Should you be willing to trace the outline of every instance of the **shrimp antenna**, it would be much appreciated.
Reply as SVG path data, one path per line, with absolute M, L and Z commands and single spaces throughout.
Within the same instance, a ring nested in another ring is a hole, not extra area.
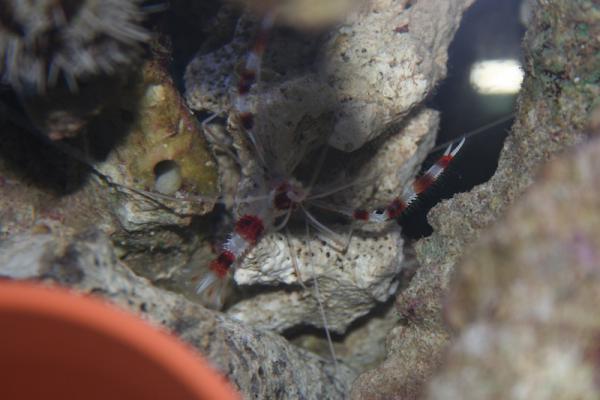
M 313 263 L 309 262 L 313 279 L 314 295 L 318 304 L 319 312 L 320 312 L 328 344 L 331 357 L 334 365 L 334 369 L 337 374 L 338 368 L 337 357 L 335 351 L 332 340 L 328 322 L 325 310 L 322 300 L 319 286 L 318 281 Z M 312 256 L 313 253 L 310 242 L 310 229 L 308 223 L 305 223 L 306 240 L 309 252 Z
M 480 127 L 476 129 L 459 136 L 465 139 L 476 135 L 488 130 L 489 129 L 515 118 L 515 113 L 511 113 Z M 446 148 L 450 145 L 454 143 L 456 139 L 451 140 L 447 141 L 436 146 L 429 152 L 432 153 L 439 151 Z

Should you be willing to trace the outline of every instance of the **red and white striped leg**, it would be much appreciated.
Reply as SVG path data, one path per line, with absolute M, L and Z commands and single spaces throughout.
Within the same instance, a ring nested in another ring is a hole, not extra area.
M 450 164 L 465 142 L 464 137 L 453 149 L 451 144 L 439 159 L 422 175 L 415 180 L 412 185 L 407 188 L 402 195 L 391 201 L 387 207 L 373 210 L 357 209 L 353 211 L 352 218 L 358 221 L 368 222 L 383 223 L 401 216 L 407 208 L 435 183 Z
M 262 60 L 268 40 L 269 34 L 273 26 L 274 20 L 274 13 L 269 13 L 263 18 L 253 46 L 248 53 L 244 66 L 240 74 L 237 89 L 236 97 L 233 103 L 235 113 L 237 114 L 241 126 L 256 150 L 260 160 L 264 163 L 263 150 L 253 130 L 254 126 L 254 117 L 251 104 L 248 95 L 251 89 L 260 78 L 260 73 Z
M 211 305 L 216 308 L 221 308 L 223 304 L 224 290 L 227 284 L 232 266 L 252 248 L 263 235 L 265 228 L 262 218 L 255 215 L 245 215 L 236 222 L 234 230 L 230 235 L 222 247 L 220 254 L 209 263 L 208 270 L 200 280 L 196 288 L 196 292 L 204 297 L 206 303 Z

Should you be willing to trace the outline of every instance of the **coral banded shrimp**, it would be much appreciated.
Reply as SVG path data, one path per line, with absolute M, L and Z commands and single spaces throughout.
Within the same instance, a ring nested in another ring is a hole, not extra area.
M 313 208 L 331 210 L 350 221 L 352 227 L 367 223 L 382 224 L 398 219 L 415 201 L 433 185 L 447 168 L 463 146 L 464 138 L 455 145 L 450 144 L 437 162 L 398 195 L 382 207 L 373 209 L 333 206 L 322 200 L 361 182 L 351 180 L 335 186 L 317 186 L 316 184 L 328 147 L 323 143 L 303 144 L 304 148 L 297 151 L 301 158 L 315 152 L 312 172 L 304 184 L 292 176 L 301 160 L 286 163 L 279 160 L 289 155 L 278 154 L 264 138 L 265 133 L 258 130 L 256 120 L 262 116 L 255 113 L 249 94 L 260 81 L 261 64 L 267 43 L 267 39 L 274 23 L 274 14 L 268 14 L 262 21 L 254 42 L 239 73 L 236 90 L 233 94 L 232 109 L 229 118 L 230 129 L 240 131 L 254 157 L 254 165 L 238 189 L 234 208 L 237 217 L 229 234 L 214 259 L 209 262 L 207 270 L 200 278 L 196 289 L 209 305 L 219 309 L 223 304 L 224 289 L 233 272 L 242 266 L 245 257 L 267 233 L 280 231 L 285 228 L 293 213 L 297 210 L 304 216 L 307 223 L 318 231 L 320 236 L 331 242 L 343 253 L 348 245 L 350 237 L 336 232 L 320 221 L 313 212 Z M 313 286 L 318 291 L 316 279 Z M 302 280 L 298 279 L 298 284 L 303 285 Z

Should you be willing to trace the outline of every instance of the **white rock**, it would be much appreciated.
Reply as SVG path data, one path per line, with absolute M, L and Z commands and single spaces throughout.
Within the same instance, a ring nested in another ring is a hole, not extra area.
M 385 132 L 398 129 L 403 118 L 413 109 L 422 103 L 446 73 L 447 48 L 459 24 L 462 13 L 473 0 L 421 0 L 408 9 L 403 1 L 373 1 L 364 4 L 361 12 L 352 14 L 346 21 L 323 38 L 309 37 L 300 43 L 278 42 L 277 31 L 273 32 L 265 60 L 260 88 L 252 92 L 260 94 L 256 102 L 261 102 L 264 91 L 281 92 L 284 97 L 292 85 L 305 86 L 307 81 L 313 83 L 306 95 L 306 104 L 325 103 L 323 110 L 333 111 L 334 128 L 328 142 L 334 147 L 344 151 L 355 150 Z M 186 98 L 192 109 L 220 114 L 228 113 L 231 109 L 230 101 L 235 90 L 235 65 L 244 58 L 255 30 L 248 18 L 242 18 L 238 23 L 234 37 L 230 43 L 210 53 L 197 55 L 187 67 L 185 76 Z M 264 108 L 257 118 L 289 120 L 289 112 L 297 113 L 296 122 L 313 113 L 299 105 L 282 114 L 270 112 Z M 300 67 L 288 60 L 301 53 Z M 319 49 L 318 56 L 311 59 L 311 49 Z M 293 131 L 298 125 L 288 126 L 285 130 Z M 290 82 L 302 75 L 305 79 Z M 271 65 L 278 70 L 269 70 Z
M 347 156 L 349 175 L 342 183 L 357 179 L 359 184 L 324 200 L 336 208 L 374 207 L 385 206 L 410 183 L 434 142 L 439 120 L 437 113 L 421 105 L 446 72 L 447 48 L 463 12 L 473 0 L 421 0 L 405 10 L 406 1 L 374 0 L 365 4 L 361 11 L 350 16 L 344 24 L 322 37 L 309 37 L 301 43 L 278 42 L 278 30 L 273 30 L 263 66 L 261 83 L 251 89 L 255 118 L 255 134 L 264 149 L 269 173 L 290 174 L 292 167 L 324 138 L 335 148 L 353 153 Z M 285 236 L 271 233 L 261 239 L 236 270 L 234 278 L 240 286 L 282 286 L 240 301 L 227 311 L 237 319 L 279 331 L 302 324 L 324 326 L 314 294 L 312 276 L 317 277 L 330 328 L 341 333 L 357 318 L 367 313 L 379 302 L 387 300 L 396 290 L 396 278 L 402 267 L 402 242 L 397 225 L 369 227 L 355 233 L 347 252 L 342 253 L 313 237 L 307 246 L 305 233 L 292 231 L 290 239 L 294 254 L 299 253 L 296 272 Z M 187 102 L 192 109 L 231 116 L 231 100 L 235 91 L 234 65 L 244 59 L 255 24 L 243 16 L 231 42 L 209 54 L 200 54 L 187 66 L 185 81 Z M 236 129 L 235 118 L 229 118 L 231 132 L 243 174 L 257 174 L 256 161 L 244 145 L 244 133 Z M 319 50 L 317 56 L 295 64 L 287 59 L 296 56 L 295 48 Z M 297 272 L 308 289 L 298 283 Z M 244 196 L 245 190 L 238 190 L 236 196 Z M 333 173 L 332 182 L 341 175 Z
M 290 285 L 287 289 L 258 295 L 235 304 L 228 312 L 231 317 L 264 328 L 279 331 L 302 324 L 310 324 L 322 328 L 323 323 L 314 289 L 314 276 L 318 280 L 320 296 L 323 303 L 330 330 L 344 332 L 353 321 L 369 312 L 376 303 L 385 301 L 397 289 L 397 278 L 403 264 L 402 241 L 398 228 L 386 234 L 376 234 L 356 233 L 352 238 L 346 252 L 341 252 L 313 236 L 309 244 L 295 236 L 290 236 L 291 255 L 285 236 L 281 234 L 271 234 L 261 240 L 259 244 L 245 259 L 242 267 L 236 270 L 234 278 L 239 285 L 276 285 L 283 283 Z M 300 279 L 306 288 L 298 285 Z

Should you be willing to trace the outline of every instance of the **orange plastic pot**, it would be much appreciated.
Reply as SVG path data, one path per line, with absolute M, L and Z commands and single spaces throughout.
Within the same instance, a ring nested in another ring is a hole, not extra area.
M 99 300 L 71 293 L 64 289 L 53 289 L 30 283 L 0 281 L 0 399 L 169 399 L 202 400 L 206 399 L 227 400 L 240 398 L 226 381 L 192 350 L 169 334 L 154 328 L 144 321 Z

